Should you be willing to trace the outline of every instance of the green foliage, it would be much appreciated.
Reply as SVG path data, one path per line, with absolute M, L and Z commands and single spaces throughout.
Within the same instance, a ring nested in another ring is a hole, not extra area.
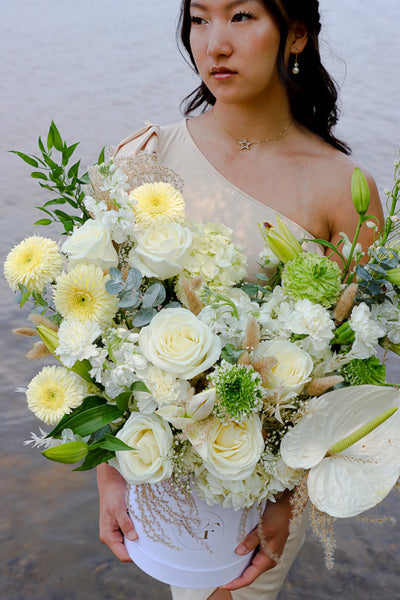
M 367 359 L 355 359 L 343 366 L 341 370 L 341 374 L 347 382 L 354 386 L 355 385 L 362 385 L 366 384 L 382 386 L 386 384 L 386 369 L 385 365 L 381 364 L 378 358 L 374 357 L 371 357 Z
M 130 269 L 125 280 L 120 270 L 116 268 L 110 268 L 110 278 L 106 284 L 106 288 L 109 293 L 114 295 L 118 295 L 119 299 L 118 307 L 126 311 L 137 311 L 131 320 L 132 327 L 142 327 L 148 325 L 157 312 L 157 307 L 161 306 L 166 299 L 167 295 L 164 285 L 159 280 L 152 283 L 143 291 L 141 287 L 143 279 L 140 271 L 134 268 Z
M 18 156 L 26 163 L 35 169 L 31 173 L 31 177 L 36 180 L 43 189 L 49 190 L 54 197 L 36 208 L 47 216 L 36 221 L 35 225 L 45 226 L 57 222 L 61 223 L 64 228 L 64 234 L 70 234 L 76 224 L 82 224 L 91 217 L 87 212 L 83 202 L 85 195 L 82 186 L 89 183 L 87 174 L 79 174 L 81 160 L 79 160 L 71 165 L 71 158 L 79 143 L 68 145 L 63 139 L 53 120 L 49 129 L 45 146 L 40 136 L 38 140 L 40 156 L 28 155 L 18 151 L 10 151 Z M 65 204 L 69 210 L 73 209 L 71 214 L 59 208 Z
M 393 287 L 393 285 L 390 280 L 390 271 L 397 268 L 400 264 L 400 253 L 393 248 L 389 248 L 379 247 L 376 251 L 369 250 L 373 261 L 365 265 L 358 265 L 356 268 L 357 279 L 359 286 L 360 293 L 370 298 L 376 302 L 383 302 L 387 296 L 387 291 Z

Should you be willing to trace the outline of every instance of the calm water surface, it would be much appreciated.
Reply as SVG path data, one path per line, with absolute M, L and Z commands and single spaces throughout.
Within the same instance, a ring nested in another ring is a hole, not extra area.
M 41 200 L 40 189 L 28 176 L 28 167 L 6 151 L 12 148 L 33 153 L 38 135 L 45 135 L 52 117 L 69 142 L 81 140 L 80 153 L 85 166 L 96 160 L 98 149 L 107 143 L 114 143 L 149 120 L 162 124 L 180 119 L 179 100 L 194 87 L 195 79 L 175 49 L 174 24 L 178 0 L 69 0 L 1 0 L 0 40 L 2 93 L 0 111 L 0 250 L 2 261 L 11 246 L 32 231 L 31 223 L 39 217 L 33 206 Z M 1 280 L 0 286 L 2 345 L 0 368 L 2 383 L 0 434 L 0 457 L 2 500 L 0 518 L 0 597 L 9 600 L 101 600 L 169 598 L 167 587 L 142 575 L 133 565 L 121 565 L 97 540 L 97 500 L 93 473 L 79 474 L 44 460 L 37 451 L 21 445 L 33 430 L 38 431 L 38 422 L 27 412 L 24 395 L 14 393 L 15 387 L 26 386 L 39 367 L 23 360 L 27 347 L 26 340 L 13 338 L 10 329 L 24 323 L 24 315 L 12 301 L 12 295 Z M 326 64 L 342 87 L 342 118 L 338 133 L 352 145 L 355 157 L 374 174 L 381 192 L 392 180 L 392 166 L 400 144 L 400 81 L 398 73 L 400 6 L 398 0 L 354 0 L 322 0 L 321 5 L 324 26 L 322 48 Z M 331 574 L 324 569 L 320 549 L 310 534 L 279 598 L 283 599 L 397 599 L 400 583 L 398 527 L 387 525 L 364 526 L 354 521 L 337 523 L 337 566 Z M 400 516 L 399 495 L 392 494 L 374 514 Z

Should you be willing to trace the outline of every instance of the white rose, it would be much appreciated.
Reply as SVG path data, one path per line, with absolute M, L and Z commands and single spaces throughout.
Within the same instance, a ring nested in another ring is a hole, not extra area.
M 155 366 L 184 379 L 190 379 L 201 373 L 213 365 L 219 357 L 221 349 L 221 344 L 219 338 L 189 310 L 181 308 L 168 308 L 162 310 L 154 317 L 149 325 L 141 329 L 139 339 L 139 346 L 145 357 Z
M 264 386 L 272 390 L 277 390 L 280 388 L 284 388 L 296 393 L 299 393 L 307 382 L 310 381 L 310 375 L 313 368 L 313 362 L 309 354 L 291 342 L 285 341 L 274 341 L 259 344 L 256 350 L 257 357 L 273 357 L 277 360 L 277 364 L 271 369 L 265 379 Z
M 116 451 L 116 461 L 110 461 L 120 472 L 129 484 L 155 483 L 170 477 L 172 473 L 172 465 L 168 457 L 172 445 L 173 437 L 169 425 L 156 415 L 144 415 L 140 413 L 132 413 L 121 430 L 115 436 L 136 450 L 129 451 Z
M 69 255 L 70 263 L 73 265 L 77 263 L 93 264 L 99 266 L 104 270 L 108 270 L 112 267 L 117 267 L 118 263 L 118 255 L 113 245 L 111 238 L 110 230 L 98 221 L 90 219 L 77 229 L 73 233 L 62 246 L 62 250 Z
M 139 232 L 136 236 L 136 245 L 130 252 L 128 260 L 130 266 L 136 268 L 144 275 L 148 277 L 156 277 L 163 280 L 174 276 L 181 272 L 187 255 L 192 243 L 193 233 L 187 228 L 182 226 L 177 223 L 171 222 L 155 227 L 151 227 Z
M 206 431 L 206 435 L 198 435 L 198 430 L 188 432 L 188 437 L 195 449 L 202 459 L 205 467 L 212 475 L 226 481 L 243 479 L 251 475 L 264 449 L 264 441 L 262 435 L 262 426 L 259 417 L 254 414 L 240 423 L 232 422 L 224 422 L 217 418 L 211 417 L 206 421 L 199 423 L 204 423 L 203 427 Z

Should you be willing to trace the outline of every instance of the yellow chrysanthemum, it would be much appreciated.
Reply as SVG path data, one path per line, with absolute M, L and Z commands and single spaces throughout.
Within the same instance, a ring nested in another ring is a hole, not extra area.
M 56 286 L 54 290 L 54 301 L 56 308 L 64 318 L 76 318 L 81 321 L 94 321 L 104 326 L 111 322 L 117 310 L 118 297 L 108 293 L 105 287 L 105 285 L 110 275 L 104 275 L 101 267 L 93 265 L 79 264 L 68 273 L 63 273 L 58 277 Z
M 17 292 L 19 284 L 23 285 L 30 291 L 42 292 L 46 284 L 54 281 L 62 269 L 63 259 L 59 252 L 57 243 L 48 238 L 35 235 L 25 239 L 19 244 L 12 249 L 8 255 L 4 264 L 4 274 L 11 289 Z
M 185 203 L 182 194 L 169 183 L 160 182 L 156 183 L 147 183 L 134 189 L 130 195 L 137 223 L 143 227 L 153 227 L 171 222 L 176 222 L 181 223 L 185 216 Z
M 86 386 L 79 376 L 70 372 L 64 367 L 47 366 L 43 368 L 32 380 L 27 389 L 26 393 L 29 409 L 40 419 L 47 424 L 53 425 L 57 424 L 64 415 L 70 413 L 72 409 L 80 406 L 84 398 L 87 394 Z

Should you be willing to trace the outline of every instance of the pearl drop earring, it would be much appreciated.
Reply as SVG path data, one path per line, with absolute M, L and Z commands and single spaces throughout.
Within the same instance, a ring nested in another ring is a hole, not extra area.
M 294 65 L 292 69 L 292 73 L 295 75 L 299 74 L 300 68 L 299 70 L 298 55 L 296 52 L 296 55 Z

